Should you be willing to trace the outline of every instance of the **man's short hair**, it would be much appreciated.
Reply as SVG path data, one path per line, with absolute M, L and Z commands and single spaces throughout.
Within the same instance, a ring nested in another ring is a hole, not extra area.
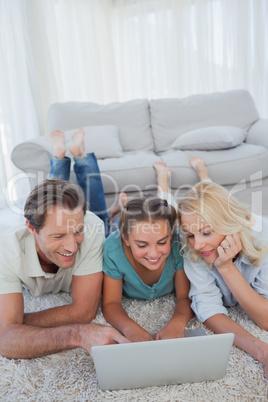
M 54 206 L 58 206 L 73 210 L 78 207 L 82 207 L 85 216 L 87 207 L 83 191 L 80 186 L 60 179 L 48 179 L 37 185 L 30 193 L 26 201 L 24 209 L 24 215 L 34 229 L 38 233 L 43 226 L 49 209 Z

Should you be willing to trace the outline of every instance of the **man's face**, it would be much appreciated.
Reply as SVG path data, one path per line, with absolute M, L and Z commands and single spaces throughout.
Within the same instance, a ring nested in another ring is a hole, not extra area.
M 37 252 L 42 261 L 48 263 L 52 263 L 61 268 L 68 269 L 75 265 L 76 254 L 84 238 L 84 213 L 81 207 L 74 210 L 70 210 L 59 206 L 53 206 L 48 211 L 44 225 L 38 234 L 28 223 L 27 225 L 30 232 L 34 235 Z

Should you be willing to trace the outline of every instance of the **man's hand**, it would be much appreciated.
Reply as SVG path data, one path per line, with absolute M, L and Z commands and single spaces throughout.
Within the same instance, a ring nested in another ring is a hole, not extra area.
M 104 325 L 91 323 L 91 324 L 80 325 L 81 347 L 87 351 L 91 354 L 91 348 L 94 346 L 109 345 L 107 344 L 129 343 L 129 340 L 122 335 L 115 329 L 112 327 Z
M 125 343 L 129 341 L 112 327 L 95 324 L 70 324 L 51 327 L 36 326 L 23 324 L 23 313 L 24 307 L 22 294 L 16 293 L 14 294 L 0 295 L 0 352 L 4 357 L 17 359 L 22 358 L 33 358 L 47 355 L 65 350 L 81 347 L 90 353 L 92 346 L 114 343 Z

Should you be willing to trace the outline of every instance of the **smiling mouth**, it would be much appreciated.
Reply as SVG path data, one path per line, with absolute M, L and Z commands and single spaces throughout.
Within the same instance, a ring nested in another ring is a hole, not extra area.
M 144 258 L 151 264 L 156 264 L 160 261 L 161 257 L 156 258 L 158 259 L 152 259 Z
M 200 252 L 204 258 L 205 257 L 209 256 L 214 252 L 214 248 L 213 250 Z
M 75 254 L 73 253 L 62 253 L 58 252 L 58 254 L 64 257 L 71 257 Z

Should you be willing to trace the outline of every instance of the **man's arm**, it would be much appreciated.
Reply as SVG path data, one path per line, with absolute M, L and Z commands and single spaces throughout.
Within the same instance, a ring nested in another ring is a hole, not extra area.
M 121 334 L 111 327 L 95 324 L 72 324 L 49 328 L 45 328 L 23 324 L 23 314 L 24 306 L 22 293 L 14 293 L 12 294 L 0 295 L 0 354 L 8 358 L 31 358 L 38 357 L 58 352 L 69 349 L 80 347 L 91 353 L 91 346 L 115 343 L 124 343 L 129 342 Z
M 24 314 L 23 323 L 31 326 L 48 327 L 54 327 L 56 326 L 74 323 L 90 323 L 96 315 L 100 301 L 103 276 L 103 272 L 93 274 L 80 276 L 73 276 L 72 281 L 72 297 L 73 301 L 72 304 L 63 306 L 55 307 L 38 312 Z

